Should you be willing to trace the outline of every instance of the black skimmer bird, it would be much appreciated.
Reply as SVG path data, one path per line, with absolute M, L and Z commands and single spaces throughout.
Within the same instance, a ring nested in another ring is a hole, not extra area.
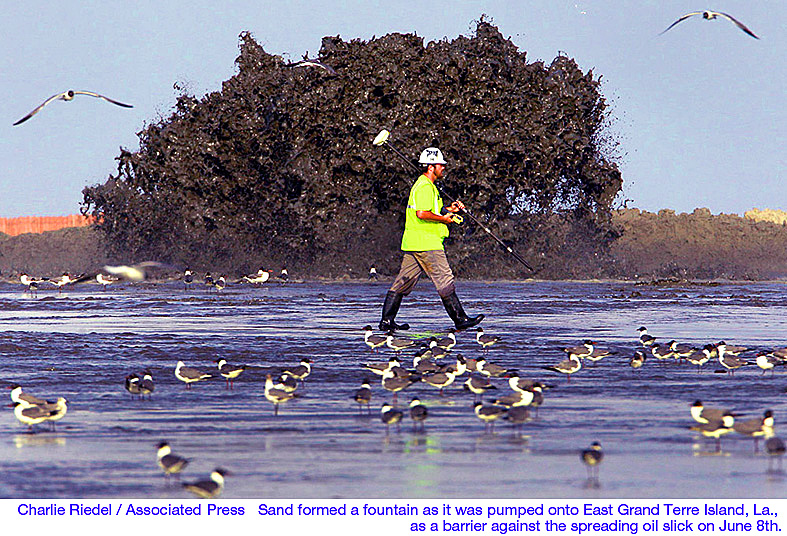
M 294 392 L 297 388 L 299 384 L 298 380 L 286 373 L 284 373 L 279 376 L 277 383 L 274 384 L 274 388 L 283 390 L 289 393 Z
M 411 348 L 415 346 L 415 342 L 411 339 L 401 338 L 395 337 L 391 331 L 387 335 L 386 345 L 390 348 L 396 352 L 400 352 L 406 349 Z
M 285 283 L 289 280 L 289 276 L 288 272 L 286 268 L 283 268 L 280 273 L 277 277 L 284 283 Z
M 398 431 L 403 416 L 403 412 L 399 410 L 395 409 L 388 403 L 383 403 L 381 407 L 381 420 L 386 426 L 386 436 L 389 432 L 389 428 L 391 424 L 396 424 Z
M 640 342 L 643 346 L 650 346 L 654 344 L 657 338 L 649 335 L 646 327 L 642 326 L 637 330 L 640 334 L 639 338 Z
M 354 393 L 353 398 L 354 401 L 359 404 L 359 411 L 360 413 L 365 405 L 369 413 L 371 413 L 370 405 L 372 394 L 370 384 L 368 380 L 364 379 L 362 383 L 360 388 Z
M 416 396 L 411 401 L 409 405 L 410 409 L 409 413 L 413 423 L 414 432 L 420 423 L 421 432 L 425 430 L 425 422 L 428 416 L 428 409 L 420 401 Z
M 483 399 L 483 395 L 486 391 L 497 388 L 491 384 L 490 378 L 471 375 L 464 383 L 463 388 L 473 393 L 474 395 L 474 402 L 478 401 L 479 395 L 481 398 L 481 402 Z
M 474 405 L 474 411 L 477 417 L 485 423 L 485 433 L 488 431 L 493 434 L 494 426 L 494 422 L 505 415 L 508 410 L 499 406 L 485 406 L 480 402 L 476 402 Z
M 195 482 L 182 484 L 183 488 L 188 491 L 201 498 L 214 498 L 221 494 L 223 490 L 225 482 L 225 476 L 232 474 L 228 471 L 221 468 L 216 468 L 210 475 L 209 480 L 203 480 Z
M 194 281 L 194 274 L 190 269 L 186 269 L 184 273 L 182 278 L 184 285 L 184 290 L 188 290 L 193 283 Z
M 586 358 L 594 353 L 594 342 L 589 340 L 585 340 L 582 345 L 562 349 L 569 357 L 569 359 L 578 358 Z
M 148 370 L 143 371 L 143 376 L 139 384 L 139 389 L 140 393 L 143 397 L 146 395 L 150 398 L 155 388 L 155 385 L 153 380 L 152 373 Z
M 214 288 L 215 288 L 215 281 L 213 277 L 210 272 L 206 272 L 206 274 L 204 278 L 204 285 L 210 290 Z
M 725 18 L 736 25 L 741 30 L 750 36 L 756 39 L 760 38 L 742 23 L 729 14 L 722 12 L 706 11 L 696 11 L 688 13 L 682 16 L 674 22 L 662 32 L 658 35 L 662 35 L 679 23 L 695 15 L 701 15 L 704 20 L 713 20 L 719 17 Z
M 176 365 L 175 374 L 178 379 L 186 383 L 187 389 L 190 389 L 191 383 L 197 382 L 212 377 L 212 374 L 204 373 L 194 368 L 186 367 L 182 361 L 178 361 Z
M 116 277 L 115 277 L 101 273 L 96 274 L 96 282 L 101 285 L 102 290 L 106 290 L 108 286 L 120 280 Z
M 588 479 L 594 480 L 598 480 L 599 465 L 603 461 L 604 455 L 600 442 L 594 441 L 589 448 L 581 451 L 580 458 L 587 469 Z
M 158 464 L 164 472 L 164 474 L 167 479 L 173 474 L 179 477 L 179 473 L 188 465 L 189 460 L 180 456 L 173 454 L 170 446 L 168 442 L 160 442 L 157 446 L 157 462 Z
M 256 274 L 247 275 L 242 278 L 245 281 L 255 285 L 261 285 L 268 281 L 270 278 L 271 271 L 267 271 L 260 267 Z
M 47 406 L 30 405 L 18 402 L 13 403 L 15 417 L 23 424 L 28 426 L 28 431 L 32 433 L 34 425 L 38 424 L 50 419 L 50 418 L 58 413 L 57 410 L 46 407 Z
M 646 357 L 642 350 L 636 350 L 635 355 L 630 358 L 629 363 L 633 369 L 637 369 L 641 368 L 644 364 Z
M 278 409 L 279 405 L 290 400 L 296 396 L 295 393 L 284 391 L 286 390 L 275 388 L 273 383 L 271 374 L 267 374 L 264 390 L 264 394 L 265 398 L 274 404 L 274 416 L 278 416 Z
M 772 471 L 772 462 L 774 458 L 778 458 L 778 470 L 782 471 L 782 458 L 786 450 L 785 443 L 780 438 L 773 436 L 766 439 L 764 446 L 765 450 L 769 457 L 769 462 L 768 471 Z
M 482 356 L 476 359 L 476 371 L 488 377 L 500 377 L 505 375 L 508 371 L 506 368 L 496 364 L 487 362 L 485 357 Z
M 760 437 L 768 437 L 773 435 L 774 419 L 772 410 L 766 410 L 761 418 L 754 418 L 741 421 L 735 420 L 733 426 L 733 430 L 737 433 L 754 438 L 754 452 L 758 453 L 758 441 Z
M 375 266 L 371 266 L 369 273 L 368 280 L 372 280 L 377 281 L 378 279 L 378 274 Z
M 22 273 L 20 276 L 20 282 L 26 286 L 26 291 L 32 295 L 30 296 L 36 295 L 40 283 L 49 279 L 47 278 L 38 278 L 29 276 L 27 273 Z
M 421 381 L 438 388 L 441 396 L 443 395 L 443 389 L 453 383 L 456 377 L 454 373 L 449 371 L 449 372 L 428 373 L 421 376 Z
M 700 424 L 690 427 L 690 430 L 699 431 L 705 438 L 712 438 L 716 440 L 716 452 L 720 452 L 720 437 L 732 431 L 734 424 L 734 416 L 729 412 L 725 412 L 721 420 L 713 421 L 704 424 Z
M 567 375 L 567 381 L 570 381 L 570 375 L 579 371 L 582 367 L 581 360 L 577 357 L 571 357 L 568 359 L 563 360 L 556 365 L 541 367 L 543 369 L 561 373 Z
M 401 377 L 397 376 L 391 369 L 382 374 L 381 384 L 383 388 L 393 393 L 394 404 L 395 402 L 396 404 L 398 392 L 419 381 L 418 376 Z
M 133 106 L 109 98 L 105 96 L 91 91 L 77 90 L 69 90 L 67 91 L 53 95 L 46 100 L 41 104 L 22 118 L 14 123 L 13 126 L 16 126 L 28 120 L 44 108 L 48 104 L 57 100 L 70 101 L 74 99 L 76 95 L 85 95 L 99 98 L 116 105 L 127 108 L 132 108 Z
M 390 358 L 388 362 L 384 363 L 367 363 L 363 365 L 365 369 L 370 371 L 376 374 L 381 376 L 395 367 L 401 367 L 401 362 L 396 356 Z
M 125 389 L 132 395 L 132 399 L 136 395 L 141 395 L 140 384 L 141 378 L 136 374 L 128 374 L 125 379 Z
M 755 362 L 758 367 L 762 369 L 762 374 L 769 370 L 774 374 L 774 367 L 786 364 L 783 360 L 776 356 L 771 352 L 764 351 L 757 354 Z
M 227 363 L 226 359 L 220 358 L 214 361 L 217 365 L 220 375 L 226 379 L 226 389 L 234 389 L 234 381 L 239 375 L 247 369 L 246 365 L 234 366 Z
M 718 361 L 727 371 L 729 375 L 734 375 L 734 371 L 740 367 L 748 365 L 748 362 L 733 355 L 730 355 L 726 350 L 726 345 L 723 340 L 716 345 L 716 347 L 718 354 Z
M 493 336 L 484 334 L 484 329 L 480 327 L 477 328 L 476 341 L 481 347 L 483 351 L 488 351 L 489 348 L 501 340 L 501 338 L 497 336 Z
M 313 361 L 307 358 L 302 358 L 299 365 L 291 369 L 285 370 L 282 373 L 287 374 L 300 381 L 302 385 L 303 385 L 306 378 L 311 374 Z
M 382 346 L 386 344 L 387 340 L 387 336 L 377 335 L 374 334 L 371 325 L 367 325 L 363 327 L 364 333 L 364 341 L 371 349 L 375 351 Z
M 167 266 L 165 264 L 153 261 L 147 261 L 132 265 L 120 265 L 116 266 L 106 265 L 102 268 L 111 274 L 123 279 L 135 282 L 139 282 L 147 279 L 150 269 L 155 268 L 162 268 Z

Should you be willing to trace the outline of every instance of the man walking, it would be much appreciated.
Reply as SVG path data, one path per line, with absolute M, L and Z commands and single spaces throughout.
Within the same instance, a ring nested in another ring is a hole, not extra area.
M 444 251 L 443 240 L 449 235 L 448 224 L 455 223 L 455 214 L 464 209 L 464 204 L 457 200 L 445 209 L 438 191 L 434 184 L 436 180 L 442 177 L 446 163 L 440 150 L 431 146 L 421 153 L 419 162 L 425 169 L 411 189 L 406 210 L 406 219 L 401 248 L 404 256 L 400 270 L 385 298 L 379 329 L 383 331 L 404 330 L 409 329 L 408 323 L 396 324 L 395 319 L 403 297 L 409 294 L 415 286 L 422 272 L 426 273 L 435 285 L 448 314 L 454 322 L 457 329 L 467 329 L 480 323 L 485 318 L 482 314 L 471 318 L 466 315 L 455 291 L 455 281 Z

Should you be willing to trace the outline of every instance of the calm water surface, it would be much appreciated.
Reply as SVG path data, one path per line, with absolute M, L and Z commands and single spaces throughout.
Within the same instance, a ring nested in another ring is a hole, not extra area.
M 784 497 L 787 477 L 769 469 L 766 455 L 754 452 L 752 440 L 732 433 L 723 439 L 720 454 L 690 431 L 689 405 L 696 399 L 757 418 L 767 408 L 775 411 L 777 435 L 787 413 L 784 372 L 763 376 L 755 365 L 728 377 L 709 363 L 700 374 L 691 366 L 649 361 L 637 372 L 627 365 L 638 344 L 636 328 L 643 324 L 663 342 L 674 339 L 699 345 L 724 339 L 731 344 L 768 348 L 787 346 L 787 286 L 779 283 L 658 288 L 619 283 L 460 283 L 459 291 L 468 313 L 485 312 L 485 330 L 504 339 L 489 352 L 488 360 L 520 371 L 521 376 L 552 383 L 543 408 L 518 439 L 504 421 L 490 435 L 472 412 L 472 396 L 460 389 L 462 377 L 441 398 L 435 388 L 419 383 L 400 394 L 400 406 L 417 394 L 431 411 L 425 433 L 414 433 L 409 422 L 387 436 L 379 417 L 379 406 L 392 398 L 362 366 L 364 362 L 388 360 L 390 350 L 372 354 L 363 342 L 362 325 L 377 323 L 386 284 L 308 282 L 259 288 L 229 287 L 220 293 L 187 291 L 175 283 L 121 286 L 105 292 L 86 284 L 64 292 L 40 291 L 36 299 L 24 294 L 19 285 L 0 284 L 0 361 L 3 385 L 19 382 L 30 393 L 44 398 L 67 397 L 70 410 L 53 433 L 41 425 L 30 435 L 6 407 L 0 416 L 0 498 L 98 497 L 189 498 L 177 485 L 167 485 L 155 461 L 155 444 L 168 439 L 176 453 L 192 459 L 182 480 L 201 478 L 217 465 L 231 469 L 223 497 L 234 498 L 540 497 Z M 424 281 L 404 303 L 398 319 L 410 322 L 417 338 L 451 326 L 433 287 Z M 262 393 L 265 374 L 295 365 L 305 356 L 316 361 L 300 397 L 283 405 L 277 418 Z M 576 373 L 571 380 L 541 368 L 563 359 L 562 347 L 575 345 L 587 338 L 620 352 Z M 173 374 L 177 360 L 209 371 L 218 357 L 250 366 L 229 392 L 220 378 L 202 382 L 189 391 Z M 597 486 L 590 486 L 577 454 L 593 440 L 601 441 L 606 454 Z M 151 401 L 132 400 L 122 386 L 126 374 L 151 369 L 157 386 Z M 365 377 L 373 379 L 372 417 L 360 416 L 351 396 Z M 472 358 L 481 355 L 472 333 L 462 333 L 454 350 Z M 508 391 L 505 380 L 497 380 L 498 395 Z

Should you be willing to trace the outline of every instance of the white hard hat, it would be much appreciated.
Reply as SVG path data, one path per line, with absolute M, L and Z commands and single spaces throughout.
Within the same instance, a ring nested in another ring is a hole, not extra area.
M 435 164 L 439 164 L 446 165 L 447 163 L 444 159 L 441 151 L 437 148 L 433 147 L 429 147 L 422 152 L 420 156 L 419 163 L 425 165 Z

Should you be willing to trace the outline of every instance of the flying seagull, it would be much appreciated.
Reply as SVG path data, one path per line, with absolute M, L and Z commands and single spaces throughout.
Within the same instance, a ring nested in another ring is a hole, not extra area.
M 102 99 L 119 106 L 128 108 L 132 108 L 134 106 L 117 101 L 116 101 L 100 94 L 88 91 L 81 91 L 69 90 L 62 93 L 53 95 L 32 111 L 12 125 L 15 126 L 20 124 L 26 121 L 36 114 L 49 103 L 58 100 L 68 101 L 73 100 L 76 95 L 86 95 Z
M 755 39 L 759 39 L 760 38 L 742 23 L 727 13 L 710 11 L 694 11 L 696 12 L 691 12 L 684 15 L 674 22 L 659 35 L 663 34 L 682 21 L 695 15 L 702 15 L 703 18 L 707 20 L 713 20 L 720 16 L 727 19 L 735 24 L 740 29 Z

